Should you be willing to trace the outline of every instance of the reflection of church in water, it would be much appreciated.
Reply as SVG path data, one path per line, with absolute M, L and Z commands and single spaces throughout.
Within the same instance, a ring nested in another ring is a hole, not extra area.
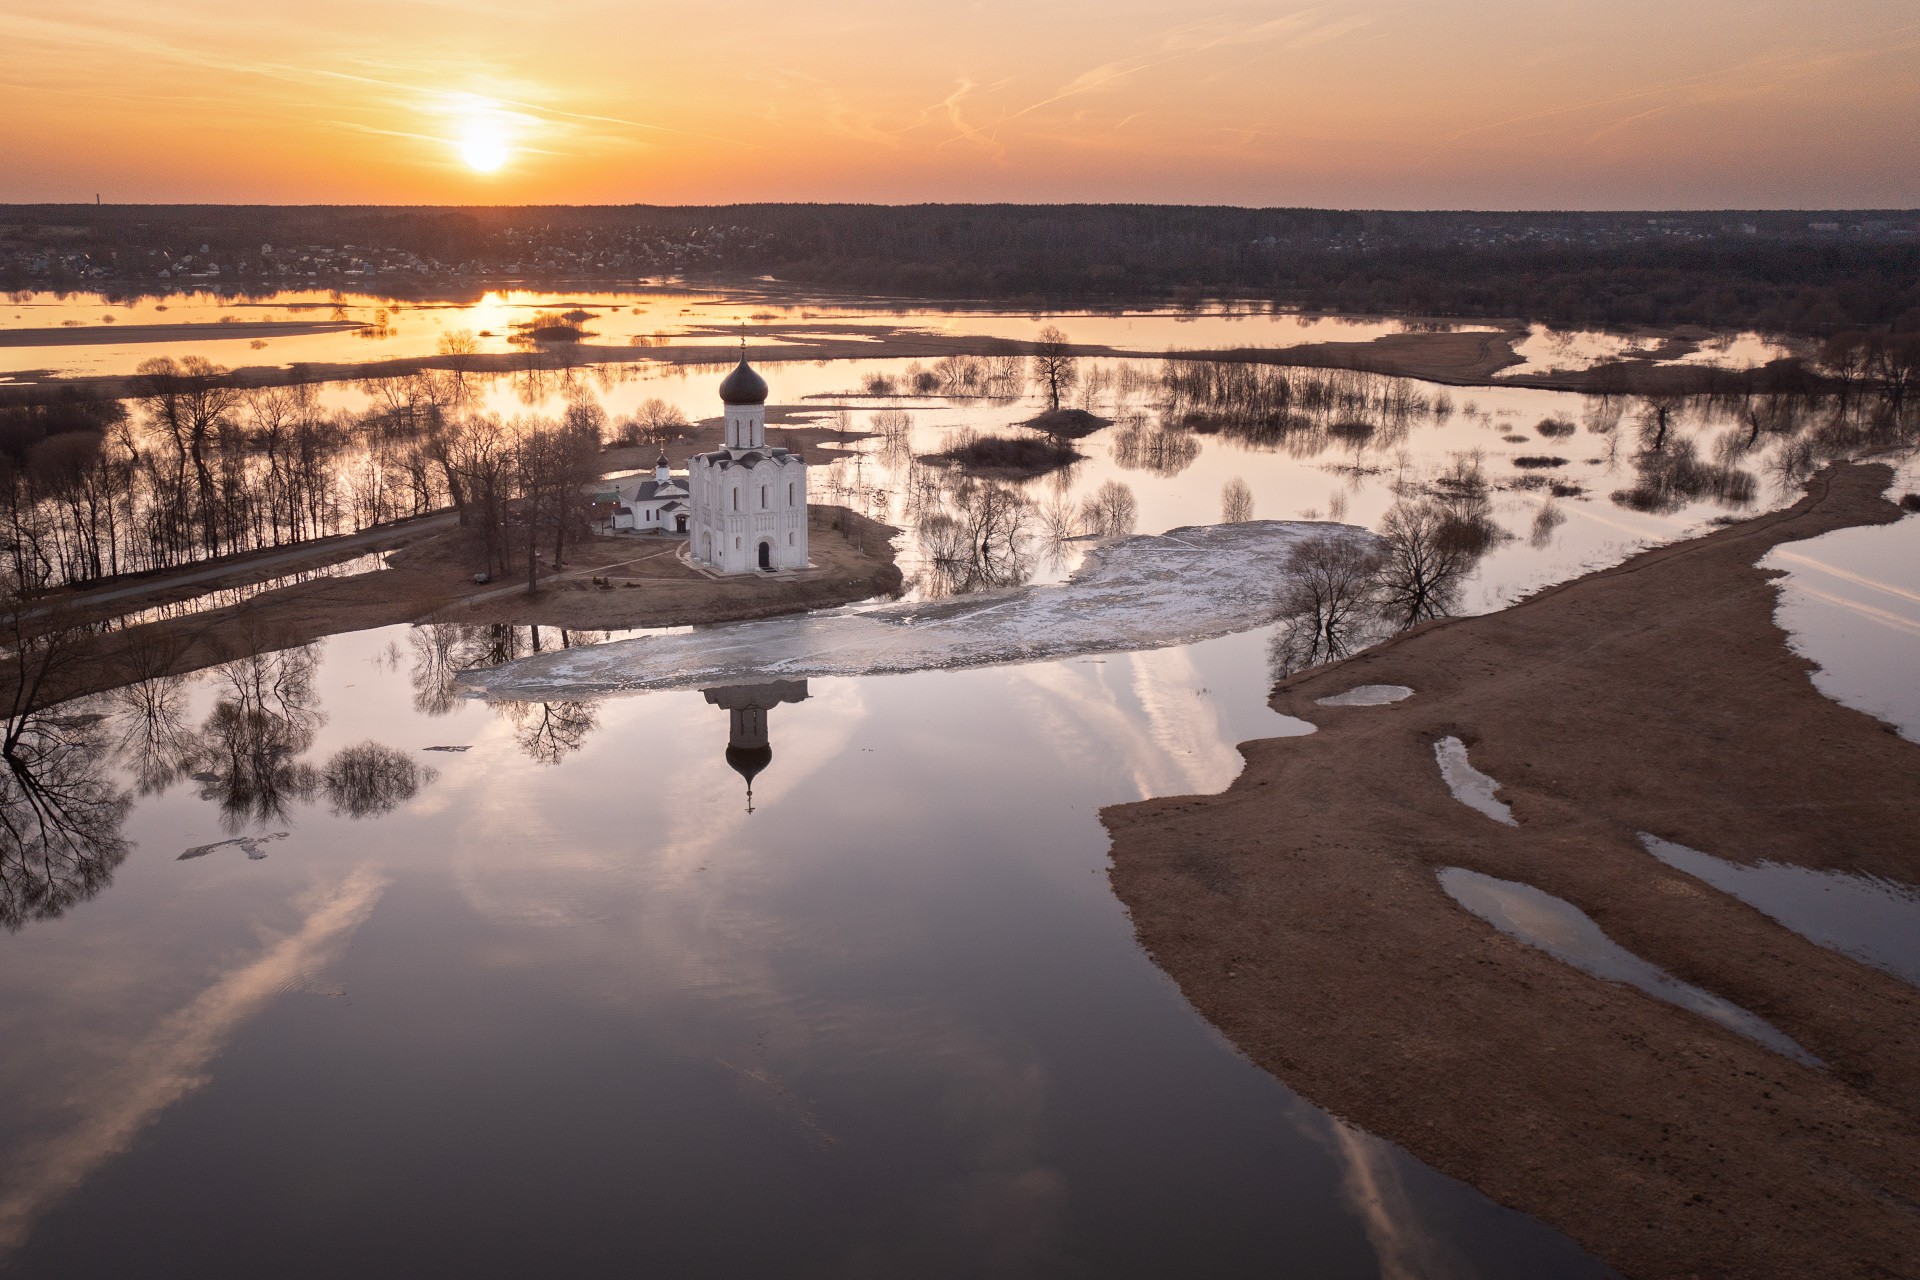
M 753 812 L 752 785 L 754 780 L 772 760 L 768 729 L 768 712 L 780 703 L 798 703 L 809 697 L 805 679 L 721 687 L 705 690 L 703 694 L 709 703 L 729 710 L 729 737 L 725 755 L 727 763 L 747 781 L 747 812 Z

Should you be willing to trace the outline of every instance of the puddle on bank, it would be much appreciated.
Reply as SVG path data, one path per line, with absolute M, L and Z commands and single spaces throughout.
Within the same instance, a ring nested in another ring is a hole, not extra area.
M 1436 873 L 1443 888 L 1459 905 L 1505 934 L 1540 949 L 1590 976 L 1626 985 L 1707 1018 L 1799 1063 L 1820 1066 L 1819 1060 L 1773 1026 L 1735 1004 L 1679 980 L 1609 939 L 1594 921 L 1572 904 L 1524 883 L 1509 881 L 1451 866 Z
M 1474 768 L 1469 762 L 1466 746 L 1458 737 L 1448 736 L 1435 743 L 1435 754 L 1442 776 L 1455 799 L 1494 820 L 1510 826 L 1518 825 L 1508 805 L 1496 798 L 1499 785 L 1495 780 Z
M 1409 687 L 1397 685 L 1376 684 L 1357 686 L 1340 694 L 1315 700 L 1317 705 L 1339 707 L 1355 707 L 1385 705 L 1400 701 L 1412 696 L 1414 690 Z
M 1650 853 L 1663 864 L 1692 876 L 1736 898 L 1818 945 L 1834 949 L 1920 987 L 1920 890 L 1870 876 L 1820 870 L 1768 862 L 1746 867 L 1644 832 L 1638 837 Z

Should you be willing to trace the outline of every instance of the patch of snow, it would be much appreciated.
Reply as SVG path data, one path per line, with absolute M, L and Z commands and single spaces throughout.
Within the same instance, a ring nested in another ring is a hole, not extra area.
M 1164 648 L 1250 629 L 1273 621 L 1285 557 L 1298 542 L 1319 535 L 1371 540 L 1373 535 L 1351 526 L 1301 522 L 1261 521 L 1174 529 L 1165 534 L 1128 537 L 1092 550 L 1069 581 L 863 609 L 793 615 L 547 653 L 462 677 L 463 685 L 495 699 L 556 699 L 649 689 L 696 688 L 812 677 L 887 674 L 1027 662 L 1095 652 Z
M 188 860 L 204 856 L 216 850 L 227 847 L 236 847 L 242 849 L 249 860 L 262 860 L 266 858 L 265 846 L 270 842 L 287 838 L 290 832 L 279 832 L 254 836 L 242 836 L 190 848 L 178 856 L 177 860 Z
M 1496 798 L 1499 785 L 1495 780 L 1474 768 L 1469 762 L 1466 746 L 1458 737 L 1448 736 L 1435 743 L 1435 753 L 1442 776 L 1455 799 L 1494 820 L 1510 826 L 1518 825 L 1508 805 Z
M 1338 707 L 1358 707 L 1384 705 L 1400 701 L 1413 695 L 1414 691 L 1411 687 L 1396 685 L 1361 685 L 1337 695 L 1316 699 L 1316 705 Z

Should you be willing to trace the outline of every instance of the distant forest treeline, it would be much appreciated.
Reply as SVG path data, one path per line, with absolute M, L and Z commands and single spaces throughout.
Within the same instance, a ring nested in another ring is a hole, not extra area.
M 415 208 L 184 206 L 16 206 L 0 208 L 0 285 L 10 288 L 95 288 L 140 294 L 203 287 L 255 293 L 300 284 L 422 294 L 498 282 L 631 284 L 651 277 L 717 284 L 767 277 L 789 286 L 833 292 L 1058 305 L 1238 298 L 1330 311 L 1527 319 L 1563 325 L 1736 327 L 1817 335 L 1848 329 L 1920 329 L 1920 215 L 1913 212 L 1415 213 L 1129 205 L 739 205 L 706 207 Z

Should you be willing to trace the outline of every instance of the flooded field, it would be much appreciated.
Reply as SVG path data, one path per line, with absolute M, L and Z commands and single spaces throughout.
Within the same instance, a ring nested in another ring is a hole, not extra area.
M 895 526 L 907 597 L 820 617 L 622 637 L 500 626 L 419 626 L 360 632 L 92 697 L 44 718 L 44 777 L 15 777 L 15 807 L 36 823 L 6 857 L 0 1016 L 0 1274 L 341 1275 L 366 1259 L 466 1275 L 593 1274 L 645 1265 L 675 1274 L 1603 1276 L 1572 1242 L 1291 1094 L 1202 1021 L 1145 953 L 1108 885 L 1103 805 L 1222 788 L 1240 771 L 1239 741 L 1314 731 L 1265 707 L 1272 674 L 1299 659 L 1273 598 L 1290 547 L 1316 530 L 1362 545 L 1400 503 L 1424 498 L 1468 510 L 1485 536 L 1449 605 L 1481 613 L 1649 546 L 1794 501 L 1812 458 L 1783 433 L 1746 446 L 1729 411 L 1693 407 L 1672 428 L 1708 479 L 1685 485 L 1641 458 L 1642 406 L 1524 388 L 1459 389 L 1327 373 L 1326 404 L 1286 430 L 1172 419 L 1160 361 L 1087 360 L 1073 403 L 1113 423 L 1072 443 L 1082 460 L 1006 487 L 1023 515 L 1003 557 L 956 556 L 945 532 L 975 500 L 957 472 L 926 460 L 965 433 L 1009 433 L 1047 406 L 1034 388 L 997 396 L 915 392 L 912 361 L 765 364 L 777 425 L 825 427 L 809 492 Z M 1905 619 L 1913 520 L 1793 546 L 1781 620 L 1838 681 L 1828 694 L 1915 729 L 1904 700 L 1920 628 L 1852 622 L 1864 604 Z M 875 321 L 875 311 L 666 295 L 497 297 L 468 307 L 388 306 L 384 338 L 344 330 L 192 350 L 229 364 L 427 354 L 454 329 L 493 334 L 573 301 L 603 336 L 674 342 L 705 327 Z M 716 412 L 714 370 L 626 365 L 473 379 L 473 404 L 510 420 L 591 401 L 615 427 L 659 399 L 697 420 Z M 1078 341 L 1165 348 L 1367 339 L 1369 323 L 1221 313 L 1054 317 Z M 1209 525 L 1177 567 L 1191 592 L 1093 576 L 1090 550 Z M 904 662 L 854 653 L 904 613 L 946 610 L 963 642 Z M 901 309 L 888 323 L 1030 339 L 1036 317 Z M 1085 614 L 971 624 L 1003 602 L 1029 600 L 1083 571 Z M 255 320 L 370 319 L 376 300 L 309 297 L 253 306 Z M 201 298 L 137 304 L 115 323 L 210 322 L 238 309 Z M 27 300 L 3 312 L 9 325 L 101 324 L 99 306 Z M 74 372 L 120 370 L 166 344 L 59 346 Z M 1022 626 L 1103 628 L 1130 640 L 1021 650 Z M 1703 1008 L 1665 972 L 1607 972 L 1732 1025 L 1751 1013 Z M 326 413 L 366 413 L 380 394 L 355 381 L 318 390 Z M 767 686 L 702 656 L 751 649 Z M 1548 950 L 1609 943 L 1583 915 Z M 480 701 L 462 683 L 536 654 Z M 0 368 L 45 368 L 55 347 L 13 347 Z M 1346 704 L 1384 707 L 1407 691 L 1367 686 Z
M 1401 320 L 1302 315 L 1269 307 L 1206 304 L 1182 311 L 1021 312 L 986 308 L 960 311 L 878 300 L 868 304 L 794 302 L 692 290 L 617 292 L 501 289 L 468 301 L 403 301 L 371 294 L 295 290 L 258 300 L 202 292 L 116 302 L 99 295 L 22 294 L 0 302 L 0 379 L 30 371 L 66 377 L 132 374 L 147 358 L 198 355 L 230 367 L 356 362 L 436 355 L 454 340 L 462 352 L 505 353 L 530 349 L 530 332 L 542 324 L 569 324 L 594 344 L 643 348 L 731 341 L 745 327 L 767 342 L 880 341 L 859 329 L 880 329 L 1029 340 L 1046 321 L 1070 325 L 1078 342 L 1149 353 L 1177 349 L 1281 348 L 1312 342 L 1366 342 L 1409 329 Z

